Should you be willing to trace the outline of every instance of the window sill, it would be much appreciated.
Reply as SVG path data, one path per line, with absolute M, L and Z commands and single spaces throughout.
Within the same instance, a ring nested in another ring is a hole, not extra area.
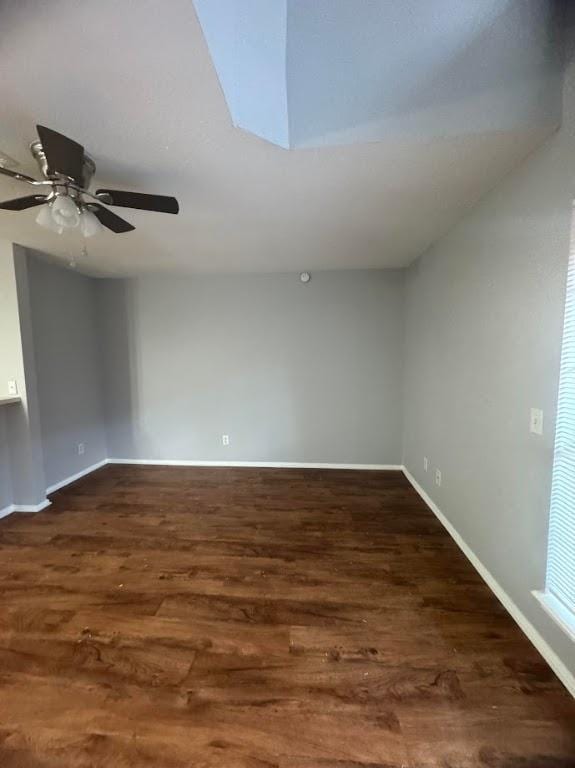
M 539 602 L 546 612 L 565 633 L 569 636 L 571 640 L 575 641 L 575 615 L 570 611 L 556 598 L 550 593 L 546 591 L 533 591 L 532 594 Z

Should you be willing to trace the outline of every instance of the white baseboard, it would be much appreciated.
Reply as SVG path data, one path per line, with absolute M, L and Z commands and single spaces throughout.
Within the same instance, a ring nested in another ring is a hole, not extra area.
M 545 659 L 549 665 L 570 693 L 575 697 L 575 676 L 569 671 L 565 665 L 493 576 L 483 564 L 426 492 L 404 466 L 403 471 L 406 477 L 413 487 L 432 511 L 464 554 L 527 637 Z
M 0 519 L 9 515 L 15 512 L 29 513 L 33 513 L 41 511 L 51 505 L 51 501 L 47 499 L 36 505 L 26 505 L 12 504 L 0 510 Z
M 108 459 L 104 459 L 79 472 L 62 480 L 46 489 L 46 495 L 49 495 L 75 481 L 100 468 L 108 463 Z
M 15 511 L 14 506 L 15 505 L 8 505 L 0 510 L 0 519 L 6 517 L 11 514 Z
M 17 512 L 32 513 L 39 512 L 51 505 L 51 501 L 48 499 L 46 499 L 40 503 L 36 505 L 14 505 L 14 511 Z
M 300 469 L 373 470 L 391 470 L 402 471 L 402 465 L 378 464 L 319 463 L 243 461 L 207 461 L 185 460 L 137 459 L 109 458 L 106 463 L 115 464 L 173 466 L 208 467 L 285 468 Z

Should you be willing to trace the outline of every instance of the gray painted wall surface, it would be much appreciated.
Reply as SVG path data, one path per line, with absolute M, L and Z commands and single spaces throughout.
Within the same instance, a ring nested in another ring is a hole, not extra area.
M 0 397 L 8 397 L 8 380 L 16 380 L 20 392 L 24 391 L 24 381 L 22 377 L 22 351 L 19 324 L 18 302 L 13 246 L 10 242 L 0 240 Z
M 2 406 L 6 446 L 0 451 L 5 466 L 0 474 L 3 478 L 10 474 L 11 495 L 7 487 L 0 494 L 7 504 L 36 505 L 45 500 L 45 487 L 36 376 L 31 328 L 27 254 L 21 247 L 1 241 L 0 249 L 0 378 L 4 383 L 3 393 L 7 395 L 7 379 L 15 379 L 22 402 L 16 405 Z
M 4 411 L 0 406 L 0 511 L 13 503 L 10 456 L 5 417 Z
M 489 196 L 441 242 L 410 268 L 407 283 L 407 311 L 404 463 L 505 590 L 574 674 L 575 646 L 544 613 L 529 591 L 544 586 L 556 405 L 572 204 L 575 188 L 575 70 L 571 66 L 565 89 L 564 128 Z M 544 436 L 539 437 L 529 434 L 529 411 L 532 406 L 544 409 Z M 441 488 L 433 485 L 435 466 L 443 472 Z M 423 456 L 431 461 L 430 473 L 423 472 Z
M 54 266 L 30 253 L 29 258 L 29 279 L 32 314 L 32 321 L 46 484 L 49 487 L 107 457 L 103 408 L 100 350 L 96 312 L 96 295 L 97 281 L 68 270 Z M 78 454 L 78 443 L 84 443 L 86 452 L 82 455 Z
M 0 241 L 0 398 L 8 395 L 7 383 L 9 379 L 18 379 L 20 374 L 21 352 L 18 320 L 16 283 L 13 262 L 13 250 L 11 242 Z M 6 416 L 7 406 L 0 406 L 0 511 L 13 503 L 11 472 L 10 450 L 7 431 Z M 18 383 L 22 390 L 24 383 L 21 379 Z
M 99 281 L 106 364 L 106 403 L 109 456 L 116 458 L 371 463 L 400 463 L 401 454 L 401 401 L 403 341 L 403 272 L 391 270 L 316 273 L 308 285 L 301 284 L 297 275 L 157 277 Z M 221 435 L 230 435 L 230 447 L 222 447 Z
M 25 381 L 24 412 L 21 408 L 11 407 L 6 411 L 6 419 L 11 450 L 12 488 L 15 503 L 22 505 L 36 505 L 45 501 L 46 484 L 45 480 L 40 419 L 40 410 L 34 350 L 34 341 L 32 327 L 28 252 L 22 247 L 14 244 L 14 265 L 16 277 L 22 360 L 22 377 Z

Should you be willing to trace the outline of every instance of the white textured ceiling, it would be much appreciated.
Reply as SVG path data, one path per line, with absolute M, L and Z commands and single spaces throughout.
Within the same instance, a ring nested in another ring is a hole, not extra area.
M 287 151 L 233 126 L 191 0 L 81 0 L 4 0 L 0 5 L 0 91 L 2 99 L 0 149 L 18 160 L 26 173 L 36 171 L 26 146 L 35 136 L 34 125 L 41 122 L 81 142 L 97 162 L 97 185 L 176 195 L 182 208 L 179 216 L 115 209 L 138 228 L 122 236 L 108 233 L 88 241 L 89 255 L 79 268 L 97 274 L 134 274 L 146 271 L 278 271 L 401 266 L 408 264 L 455 223 L 471 205 L 546 137 L 556 125 L 557 115 L 549 114 L 549 121 L 505 130 L 437 137 L 388 138 L 380 142 Z M 82 245 L 76 234 L 59 237 L 36 226 L 33 212 L 0 212 L 0 236 L 66 259 L 78 255 Z M 0 198 L 29 194 L 29 187 L 1 178 Z

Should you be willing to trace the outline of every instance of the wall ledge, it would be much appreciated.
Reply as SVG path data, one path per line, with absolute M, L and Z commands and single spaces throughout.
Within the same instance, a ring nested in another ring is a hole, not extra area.
M 23 401 L 22 400 L 20 396 L 6 396 L 4 397 L 0 397 L 0 406 L 20 403 Z

